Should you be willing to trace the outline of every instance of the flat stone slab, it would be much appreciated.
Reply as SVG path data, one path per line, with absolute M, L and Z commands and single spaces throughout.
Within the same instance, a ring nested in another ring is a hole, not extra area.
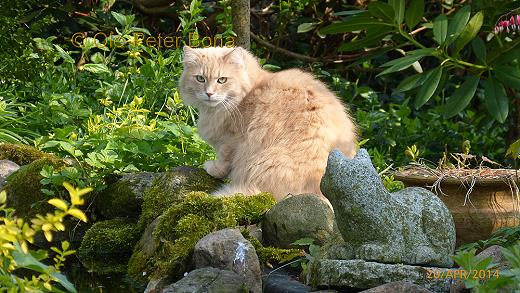
M 314 287 L 322 287 L 368 289 L 376 287 L 390 282 L 403 281 L 416 284 L 436 293 L 445 293 L 450 292 L 451 285 L 454 281 L 454 278 L 448 276 L 460 276 L 460 271 L 456 269 L 452 269 L 416 266 L 400 264 L 388 264 L 358 260 L 340 260 L 321 259 L 311 262 L 309 278 L 310 284 Z

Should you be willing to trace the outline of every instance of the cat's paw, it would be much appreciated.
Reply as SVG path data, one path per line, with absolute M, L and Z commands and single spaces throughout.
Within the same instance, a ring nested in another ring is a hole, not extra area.
M 225 178 L 229 173 L 229 167 L 224 164 L 220 164 L 218 161 L 212 160 L 205 162 L 203 167 L 206 172 L 213 177 L 221 179 Z

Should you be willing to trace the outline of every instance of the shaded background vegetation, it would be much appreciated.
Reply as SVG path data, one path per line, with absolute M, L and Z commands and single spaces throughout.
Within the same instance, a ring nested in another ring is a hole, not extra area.
M 199 164 L 214 154 L 196 134 L 194 110 L 184 106 L 177 92 L 177 82 L 181 69 L 181 49 L 152 48 L 141 44 L 118 48 L 101 47 L 92 39 L 86 39 L 80 48 L 73 46 L 70 40 L 75 33 L 82 32 L 89 38 L 97 32 L 112 32 L 130 40 L 135 32 L 181 36 L 187 41 L 189 33 L 197 31 L 200 35 L 232 35 L 230 1 L 171 1 L 161 0 L 23 1 L 6 0 L 0 4 L 1 49 L 0 56 L 0 141 L 34 144 L 40 148 L 74 158 L 103 175 L 136 170 L 164 170 L 178 164 Z M 422 107 L 417 108 L 414 101 L 416 92 L 396 92 L 401 80 L 416 73 L 412 67 L 381 76 L 382 64 L 403 56 L 398 49 L 408 51 L 416 49 L 412 42 L 398 34 L 389 34 L 346 49 L 343 44 L 354 44 L 370 37 L 370 31 L 349 30 L 327 35 L 324 29 L 332 23 L 348 22 L 355 14 L 368 9 L 371 1 L 260 1 L 251 1 L 252 49 L 267 69 L 276 70 L 297 66 L 313 72 L 333 89 L 349 107 L 359 126 L 364 145 L 370 150 L 378 167 L 383 168 L 392 163 L 398 167 L 409 162 L 404 152 L 408 146 L 417 145 L 421 156 L 435 163 L 446 152 L 462 152 L 462 143 L 467 140 L 471 143 L 471 152 L 507 165 L 505 154 L 507 148 L 518 136 L 518 99 L 514 88 L 507 88 L 508 117 L 499 122 L 486 106 L 484 90 L 479 89 L 467 107 L 448 119 L 443 114 L 443 105 L 468 74 L 468 68 L 456 68 L 444 77 L 443 84 Z M 431 26 L 438 15 L 445 14 L 450 18 L 465 5 L 469 4 L 473 15 L 479 11 L 486 11 L 480 35 L 489 51 L 495 44 L 486 40 L 498 17 L 516 8 L 517 1 L 475 1 L 437 0 L 424 2 L 424 13 L 415 27 L 410 28 L 413 38 L 428 47 L 435 47 Z M 424 71 L 434 68 L 440 63 L 434 58 L 425 58 L 420 62 Z M 469 45 L 460 55 L 462 60 L 476 61 Z M 517 67 L 517 51 L 513 50 L 507 57 L 509 65 Z

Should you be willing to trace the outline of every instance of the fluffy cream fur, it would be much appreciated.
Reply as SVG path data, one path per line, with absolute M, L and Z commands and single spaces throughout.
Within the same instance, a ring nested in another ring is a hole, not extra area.
M 198 128 L 201 136 L 217 150 L 217 160 L 205 162 L 204 168 L 210 175 L 220 178 L 230 177 L 231 183 L 214 194 L 221 195 L 238 193 L 253 194 L 263 191 L 271 192 L 279 201 L 288 194 L 313 193 L 320 195 L 320 181 L 325 169 L 329 152 L 335 147 L 351 158 L 355 154 L 356 128 L 345 108 L 335 95 L 322 83 L 309 74 L 297 69 L 286 70 L 274 73 L 263 70 L 255 57 L 242 48 L 212 48 L 196 49 L 184 47 L 184 70 L 180 80 L 180 95 L 186 102 L 199 110 Z

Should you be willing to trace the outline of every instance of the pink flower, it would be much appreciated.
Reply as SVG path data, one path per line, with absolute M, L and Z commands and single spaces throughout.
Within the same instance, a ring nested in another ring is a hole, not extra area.
M 508 33 L 515 32 L 520 29 L 520 15 L 511 15 L 510 18 L 508 13 L 507 15 L 501 16 L 497 22 L 493 30 L 494 33 L 497 34 L 504 32 L 504 31 Z M 509 20 L 506 19 L 509 17 Z

